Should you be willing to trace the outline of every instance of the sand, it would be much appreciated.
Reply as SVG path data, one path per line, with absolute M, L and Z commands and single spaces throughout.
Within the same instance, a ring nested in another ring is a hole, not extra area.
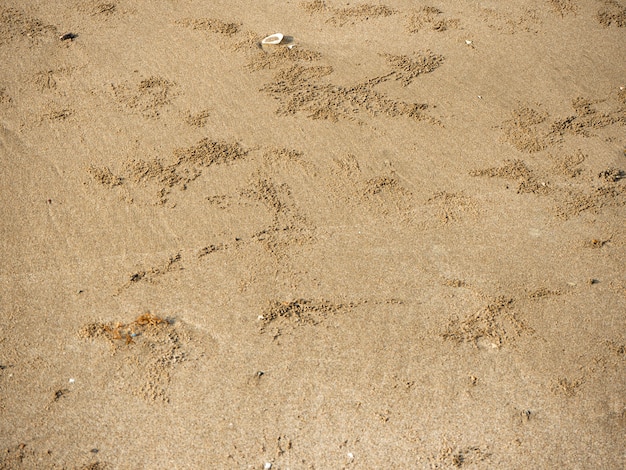
M 626 453 L 626 4 L 623 0 L 543 0 L 434 2 L 292 1 L 3 0 L 0 4 L 0 469 L 114 469 L 231 468 L 235 469 L 624 468 Z M 280 45 L 260 45 L 265 35 L 284 33 Z

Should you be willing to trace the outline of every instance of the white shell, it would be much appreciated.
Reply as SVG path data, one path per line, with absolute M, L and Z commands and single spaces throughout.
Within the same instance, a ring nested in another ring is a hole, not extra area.
M 261 42 L 263 44 L 273 44 L 275 45 L 280 43 L 283 39 L 284 35 L 281 33 L 276 33 L 271 35 L 264 38 Z

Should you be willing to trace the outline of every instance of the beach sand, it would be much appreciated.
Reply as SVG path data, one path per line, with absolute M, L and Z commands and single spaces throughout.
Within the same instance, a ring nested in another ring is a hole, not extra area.
M 544 0 L 433 2 L 384 0 L 380 3 L 324 1 L 3 0 L 0 4 L 0 469 L 156 469 L 191 468 L 276 469 L 523 469 L 622 469 L 626 462 L 626 8 L 623 0 Z M 263 37 L 283 32 L 281 45 L 261 45 Z

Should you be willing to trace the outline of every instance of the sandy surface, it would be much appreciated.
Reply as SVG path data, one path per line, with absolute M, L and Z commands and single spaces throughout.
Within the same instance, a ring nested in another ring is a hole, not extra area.
M 618 469 L 625 465 L 626 401 L 626 5 L 623 0 L 535 0 L 428 3 L 398 0 L 380 2 L 296 1 L 1 0 L 0 9 L 0 469 L 232 468 L 239 469 L 591 468 Z M 279 31 L 286 34 L 282 44 L 260 46 L 261 38 Z

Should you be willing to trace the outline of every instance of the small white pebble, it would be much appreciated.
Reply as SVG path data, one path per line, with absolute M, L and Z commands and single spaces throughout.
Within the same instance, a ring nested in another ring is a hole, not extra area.
M 264 316 L 263 315 L 259 315 L 258 318 L 258 320 L 264 320 Z
M 264 469 L 266 470 L 270 470 L 272 467 L 272 463 L 270 462 L 266 462 L 264 465 Z
M 471 45 L 472 43 L 472 41 L 470 40 L 465 40 L 465 42 L 467 45 Z
M 354 458 L 354 454 L 352 452 L 348 452 L 347 455 L 347 456 L 349 460 L 353 460 Z
M 482 99 L 482 95 L 478 95 L 478 99 Z
M 75 383 L 75 379 L 74 378 L 70 378 L 69 381 L 70 384 L 74 384 Z

